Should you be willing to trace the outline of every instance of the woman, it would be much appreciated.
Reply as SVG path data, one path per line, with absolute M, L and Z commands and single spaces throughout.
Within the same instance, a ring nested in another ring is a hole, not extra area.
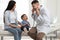
M 17 12 L 15 10 L 16 6 L 16 2 L 14 1 L 9 1 L 9 3 L 5 11 L 4 12 L 4 26 L 5 30 L 9 31 L 10 32 L 14 35 L 14 40 L 21 40 L 21 33 L 22 33 L 21 29 L 21 25 L 19 25 L 19 22 L 17 20 Z

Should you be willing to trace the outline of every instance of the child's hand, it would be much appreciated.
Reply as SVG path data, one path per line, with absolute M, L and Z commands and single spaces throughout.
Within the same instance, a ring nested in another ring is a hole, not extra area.
M 28 26 L 28 24 L 24 25 L 27 26 Z
M 29 26 L 27 23 L 25 26 Z

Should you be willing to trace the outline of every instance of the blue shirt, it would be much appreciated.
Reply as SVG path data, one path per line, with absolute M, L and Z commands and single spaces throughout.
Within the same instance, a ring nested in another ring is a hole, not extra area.
M 26 27 L 30 27 L 30 25 L 28 21 L 23 20 L 22 23 L 21 21 L 22 26 Z

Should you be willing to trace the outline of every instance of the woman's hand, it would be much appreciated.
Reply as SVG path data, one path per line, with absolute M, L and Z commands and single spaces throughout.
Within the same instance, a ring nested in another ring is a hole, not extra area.
M 17 28 L 21 28 L 23 26 L 19 25 L 18 24 Z

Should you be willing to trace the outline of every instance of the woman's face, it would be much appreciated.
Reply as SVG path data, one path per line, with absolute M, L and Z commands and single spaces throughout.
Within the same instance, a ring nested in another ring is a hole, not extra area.
M 12 10 L 15 10 L 16 6 L 16 4 L 15 4 Z

